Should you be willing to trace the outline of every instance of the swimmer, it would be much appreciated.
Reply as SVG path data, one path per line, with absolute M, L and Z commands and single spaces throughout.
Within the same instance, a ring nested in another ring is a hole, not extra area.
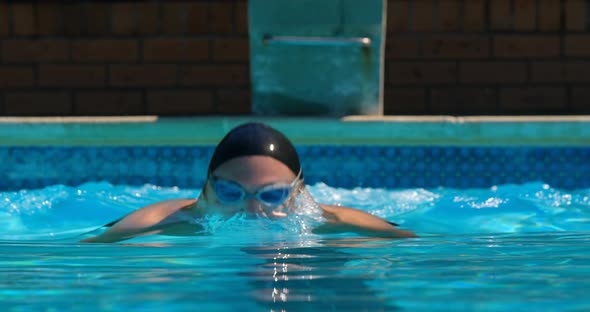
M 216 214 L 229 218 L 239 213 L 243 213 L 248 216 L 275 219 L 284 218 L 302 208 L 297 199 L 305 197 L 315 203 L 305 188 L 303 181 L 304 177 L 296 150 L 290 141 L 280 132 L 266 125 L 259 123 L 246 123 L 231 130 L 216 147 L 209 165 L 207 179 L 198 199 L 176 199 L 159 202 L 139 209 L 108 225 L 108 229 L 100 235 L 82 240 L 85 242 L 114 242 L 151 234 L 185 236 L 204 230 L 202 226 L 193 221 L 211 214 Z M 313 229 L 312 233 L 321 234 L 351 232 L 370 237 L 391 238 L 402 238 L 417 237 L 414 233 L 400 229 L 394 224 L 366 212 L 348 207 L 322 204 L 315 204 L 323 222 Z

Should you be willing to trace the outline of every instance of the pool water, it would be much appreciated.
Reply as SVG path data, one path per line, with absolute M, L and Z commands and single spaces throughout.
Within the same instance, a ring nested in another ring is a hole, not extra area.
M 80 244 L 79 240 L 100 231 L 99 226 L 142 206 L 164 199 L 198 196 L 200 189 L 92 182 L 74 186 L 55 185 L 0 193 L 0 224 L 4 230 L 0 237 L 0 310 L 5 311 L 236 311 L 499 311 L 528 309 L 532 311 L 586 311 L 590 309 L 590 213 L 590 188 L 561 189 L 539 182 L 503 184 L 485 188 L 340 188 L 321 183 L 310 185 L 309 190 L 319 202 L 353 206 L 395 222 L 418 233 L 421 238 L 396 240 L 371 239 L 349 234 L 320 236 L 284 226 L 292 223 L 271 223 L 265 220 L 232 220 L 215 224 L 214 233 L 189 237 L 152 236 L 142 237 L 116 244 Z

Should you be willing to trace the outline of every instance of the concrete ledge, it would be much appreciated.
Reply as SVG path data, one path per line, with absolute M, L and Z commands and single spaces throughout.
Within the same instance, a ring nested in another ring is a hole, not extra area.
M 34 117 L 30 118 L 12 117 L 0 117 L 0 145 L 179 145 L 216 144 L 231 128 L 244 122 L 253 121 L 265 122 L 282 131 L 297 144 L 375 144 L 398 145 L 537 145 L 541 146 L 590 145 L 590 116 L 483 116 L 463 117 L 441 116 L 387 116 L 383 117 L 349 116 L 341 119 L 327 118 L 296 118 L 244 117 L 193 117 L 163 118 L 155 116 L 140 116 L 118 117 Z
M 590 122 L 590 115 L 574 115 L 552 116 L 469 116 L 465 117 L 451 116 L 446 116 L 442 115 L 440 116 L 347 116 L 342 118 L 343 121 L 361 121 L 384 122 L 438 122 L 461 123 L 488 122 L 492 123 L 505 122 Z
M 56 116 L 58 117 L 0 117 L 0 124 L 16 124 L 23 123 L 27 124 L 62 123 L 118 123 L 141 122 L 156 122 L 159 118 L 156 116 L 93 116 L 77 116 L 73 117 L 67 116 L 62 117 Z

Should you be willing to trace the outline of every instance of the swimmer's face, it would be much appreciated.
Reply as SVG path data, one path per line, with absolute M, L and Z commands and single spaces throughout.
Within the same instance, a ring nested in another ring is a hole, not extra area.
M 292 185 L 297 176 L 283 163 L 269 156 L 242 156 L 230 160 L 224 163 L 211 173 L 211 177 L 206 186 L 206 190 L 208 205 L 208 209 L 226 216 L 230 216 L 243 211 L 249 215 L 254 215 L 265 216 L 271 218 L 277 218 L 286 216 L 288 201 L 289 203 L 289 197 L 279 205 L 268 205 L 262 200 L 268 196 L 271 200 L 276 194 L 271 193 L 261 194 L 266 190 L 273 190 L 275 186 L 279 186 L 283 187 Z M 242 200 L 234 202 L 228 202 L 221 199 L 222 196 L 217 194 L 212 184 L 216 180 L 226 182 L 244 190 L 248 195 Z M 291 199 L 296 192 L 297 185 L 291 188 L 290 197 Z

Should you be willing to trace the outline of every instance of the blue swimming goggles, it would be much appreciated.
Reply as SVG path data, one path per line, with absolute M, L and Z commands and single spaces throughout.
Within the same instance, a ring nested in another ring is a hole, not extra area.
M 267 206 L 275 207 L 284 203 L 290 196 L 300 180 L 301 170 L 294 181 L 288 184 L 286 183 L 276 183 L 264 186 L 253 193 L 247 192 L 239 183 L 213 176 L 210 177 L 210 183 L 219 201 L 224 204 L 236 204 L 246 199 L 253 198 Z

